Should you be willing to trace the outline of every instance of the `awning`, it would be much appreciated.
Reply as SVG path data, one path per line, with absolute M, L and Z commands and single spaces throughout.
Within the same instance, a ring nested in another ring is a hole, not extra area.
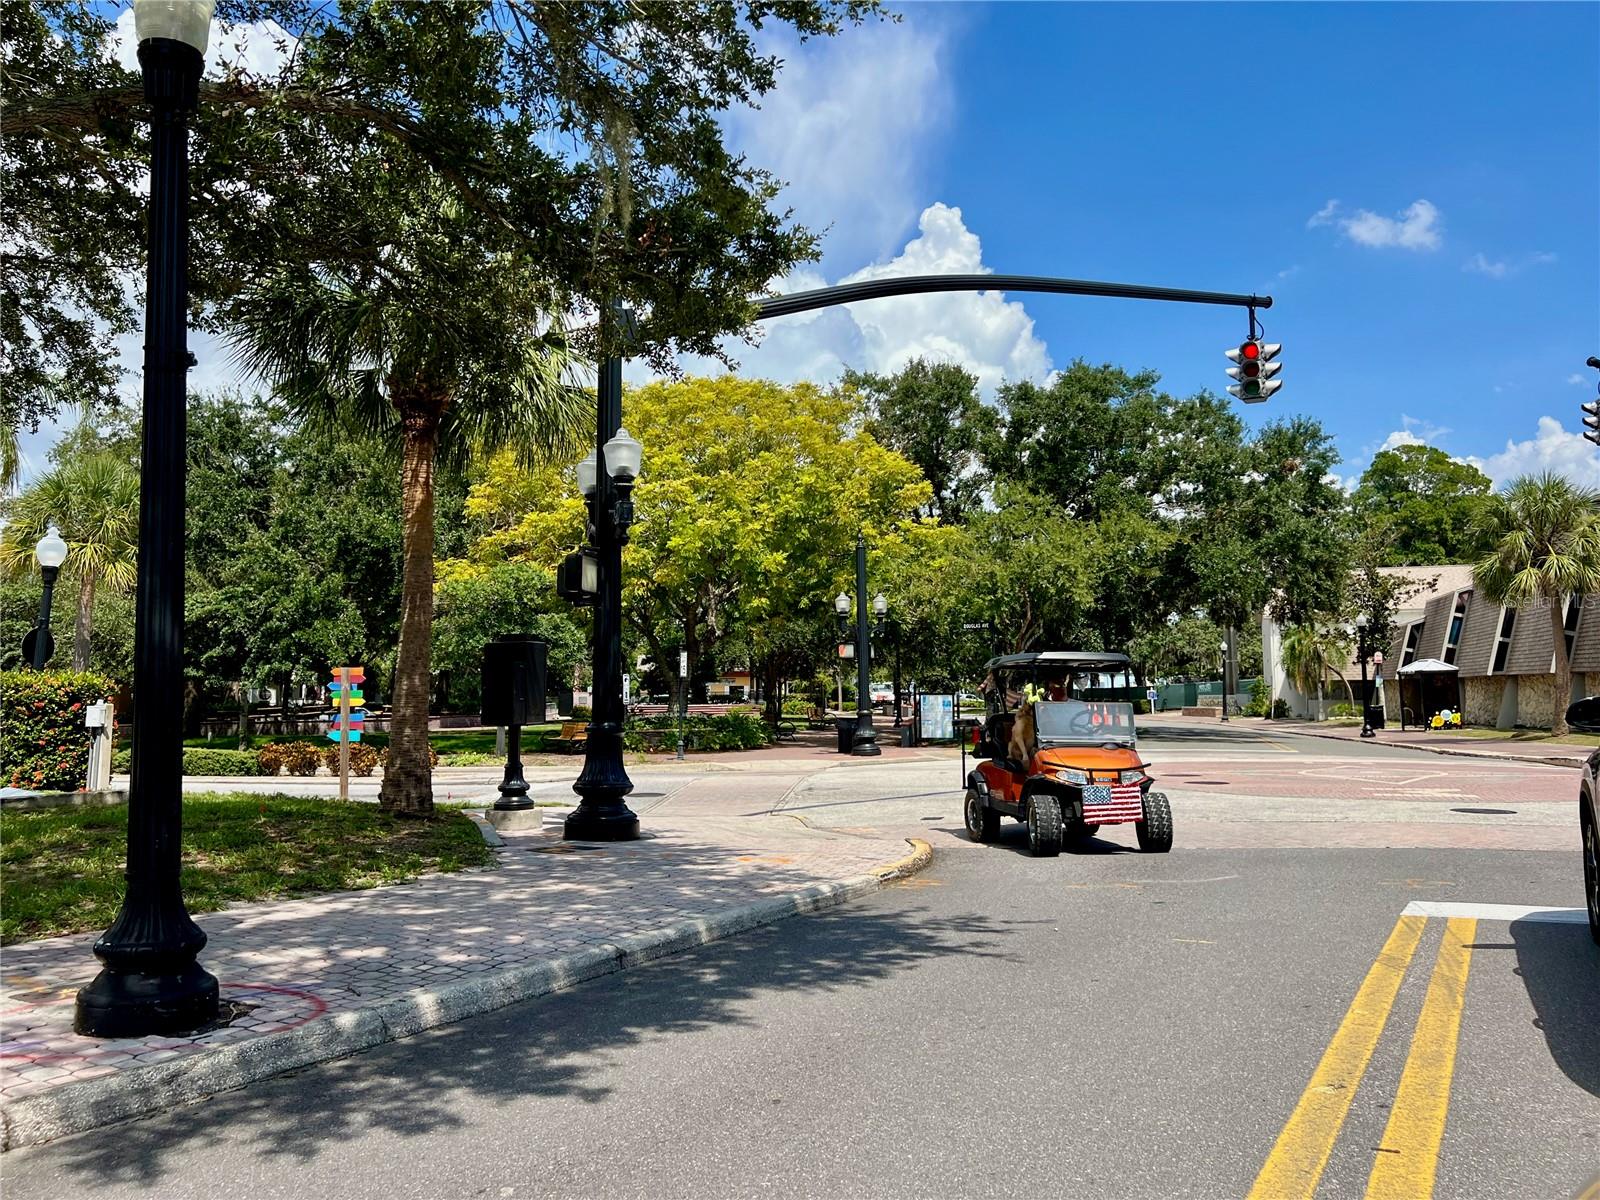
M 1400 675 L 1435 674 L 1442 673 L 1456 673 L 1458 669 L 1455 665 L 1446 663 L 1436 659 L 1424 659 L 1415 661 L 1399 668 L 1395 674 Z

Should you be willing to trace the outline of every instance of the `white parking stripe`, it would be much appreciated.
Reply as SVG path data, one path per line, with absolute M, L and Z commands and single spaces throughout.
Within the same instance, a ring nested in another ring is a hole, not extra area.
M 1587 911 L 1579 908 L 1453 902 L 1449 901 L 1414 901 L 1407 904 L 1403 911 L 1405 915 L 1448 918 L 1455 917 L 1497 921 L 1529 920 L 1537 922 L 1587 924 Z

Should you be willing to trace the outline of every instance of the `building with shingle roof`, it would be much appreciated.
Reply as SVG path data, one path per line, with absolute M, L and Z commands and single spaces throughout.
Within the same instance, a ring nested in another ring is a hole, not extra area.
M 1382 706 L 1387 722 L 1423 723 L 1445 707 L 1463 713 L 1466 723 L 1508 729 L 1518 727 L 1549 728 L 1555 712 L 1554 631 L 1548 606 L 1538 602 L 1515 610 L 1491 603 L 1475 591 L 1470 564 L 1381 568 L 1383 574 L 1408 580 L 1409 594 L 1402 597 L 1389 646 L 1383 649 L 1381 697 L 1374 691 L 1373 702 Z M 1563 607 L 1563 630 L 1572 668 L 1571 700 L 1600 692 L 1600 596 L 1569 597 Z M 1264 669 L 1273 700 L 1284 699 L 1295 715 L 1312 716 L 1316 704 L 1289 680 L 1281 664 L 1281 631 L 1268 615 L 1262 618 Z M 1448 669 L 1420 675 L 1397 675 L 1401 667 L 1434 659 Z M 1342 672 L 1359 693 L 1360 664 L 1354 660 Z

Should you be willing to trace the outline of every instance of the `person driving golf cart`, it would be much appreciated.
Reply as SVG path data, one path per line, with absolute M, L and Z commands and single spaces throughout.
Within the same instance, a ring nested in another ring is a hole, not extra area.
M 1085 700 L 1077 694 L 1099 675 L 1123 674 L 1132 666 L 1124 654 L 1049 651 L 1004 655 L 990 661 L 983 686 L 988 714 L 974 750 L 975 758 L 988 758 L 969 774 L 965 817 L 969 835 L 979 841 L 993 840 L 1002 814 L 1027 823 L 1030 847 L 1037 854 L 1056 855 L 1066 835 L 1085 837 L 1107 824 L 1133 823 L 1142 849 L 1161 853 L 1171 848 L 1172 834 L 1170 808 L 1165 794 L 1149 790 L 1152 781 L 1136 749 L 1132 705 L 1119 701 Z

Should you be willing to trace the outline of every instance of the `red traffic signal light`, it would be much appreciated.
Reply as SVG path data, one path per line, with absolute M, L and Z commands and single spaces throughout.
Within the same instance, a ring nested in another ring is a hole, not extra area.
M 1249 403 L 1262 402 L 1282 386 L 1281 381 L 1273 381 L 1272 377 L 1281 370 L 1281 364 L 1272 361 L 1281 350 L 1281 344 L 1265 344 L 1258 338 L 1251 338 L 1236 348 L 1225 351 L 1228 358 L 1237 365 L 1228 369 L 1227 374 L 1238 383 L 1228 387 L 1229 393 Z

